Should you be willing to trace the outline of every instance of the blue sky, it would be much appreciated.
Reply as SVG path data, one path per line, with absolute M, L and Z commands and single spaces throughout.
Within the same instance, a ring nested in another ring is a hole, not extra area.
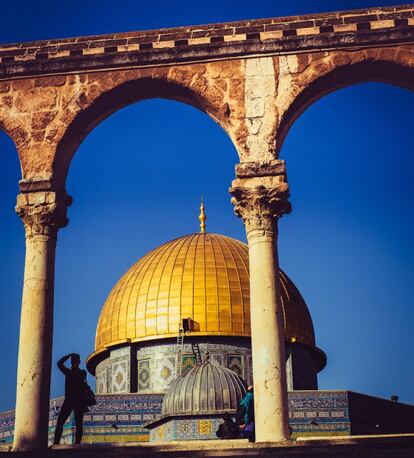
M 294 124 L 285 141 L 281 155 L 287 162 L 293 212 L 280 222 L 280 265 L 295 282 L 306 300 L 313 317 L 318 346 L 328 354 L 328 365 L 319 377 L 320 389 L 349 389 L 383 397 L 396 393 L 402 401 L 414 403 L 412 350 L 413 346 L 414 249 L 412 239 L 414 224 L 414 183 L 412 179 L 414 139 L 412 135 L 414 94 L 398 87 L 374 83 L 366 83 L 340 90 L 317 101 Z M 229 138 L 212 120 L 192 107 L 166 100 L 147 100 L 118 111 L 94 129 L 82 144 L 74 158 L 68 177 L 67 190 L 75 199 L 69 211 L 70 225 L 59 233 L 56 271 L 54 362 L 63 354 L 77 350 L 85 359 L 93 349 L 94 333 L 101 306 L 112 287 L 129 266 L 149 250 L 175 237 L 197 231 L 199 198 L 204 193 L 207 209 L 207 230 L 245 240 L 243 224 L 234 215 L 227 190 L 233 178 L 237 155 Z M 399 3 L 377 1 L 207 2 L 204 8 L 195 8 L 195 2 L 159 2 L 151 9 L 146 2 L 76 1 L 7 2 L 2 8 L 3 22 L 0 31 L 0 43 L 8 42 L 274 16 Z M 3 369 L 0 381 L 0 411 L 14 406 L 18 333 L 24 254 L 24 236 L 22 224 L 14 212 L 20 170 L 14 145 L 6 135 L 0 132 L 0 351 Z M 52 396 L 63 394 L 63 379 L 54 368 L 52 378 Z

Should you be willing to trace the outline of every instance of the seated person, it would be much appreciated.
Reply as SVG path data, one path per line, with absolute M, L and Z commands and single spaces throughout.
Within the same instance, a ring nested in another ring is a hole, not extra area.
M 221 423 L 216 433 L 217 436 L 222 439 L 235 439 L 240 437 L 240 434 L 238 426 L 233 420 L 231 416 L 228 412 L 224 412 L 223 417 L 224 423 Z

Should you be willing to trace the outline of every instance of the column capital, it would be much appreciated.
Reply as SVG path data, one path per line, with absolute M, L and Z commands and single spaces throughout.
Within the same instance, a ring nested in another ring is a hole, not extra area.
M 53 238 L 57 238 L 57 233 L 59 229 L 66 226 L 68 222 L 66 214 L 68 208 L 72 202 L 72 198 L 67 195 L 65 191 L 59 192 L 47 190 L 32 192 L 23 192 L 17 195 L 17 203 L 15 208 L 16 212 L 22 220 L 26 231 L 26 237 L 31 237 L 37 235 L 45 235 Z
M 231 202 L 235 207 L 235 213 L 243 219 L 248 237 L 254 231 L 260 231 L 264 234 L 269 233 L 277 233 L 277 220 L 286 213 L 291 212 L 291 206 L 288 200 L 289 194 L 289 188 L 287 180 L 284 161 L 278 160 L 265 163 L 247 163 L 236 165 L 236 174 L 237 178 L 232 182 L 232 187 L 228 190 L 232 196 Z

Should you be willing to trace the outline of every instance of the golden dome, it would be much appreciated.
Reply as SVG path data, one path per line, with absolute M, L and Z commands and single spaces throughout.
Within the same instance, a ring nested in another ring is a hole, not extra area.
M 248 246 L 239 241 L 222 235 L 207 233 L 198 233 L 178 238 L 162 245 L 148 253 L 131 267 L 113 288 L 102 309 L 97 326 L 95 345 L 95 352 L 90 356 L 90 360 L 110 347 L 123 343 L 165 338 L 176 338 L 182 318 L 192 318 L 199 328 L 190 335 L 229 336 L 250 336 L 250 302 L 248 256 Z M 302 296 L 288 277 L 280 270 L 281 289 L 286 335 L 287 339 L 314 346 L 315 342 L 312 320 Z

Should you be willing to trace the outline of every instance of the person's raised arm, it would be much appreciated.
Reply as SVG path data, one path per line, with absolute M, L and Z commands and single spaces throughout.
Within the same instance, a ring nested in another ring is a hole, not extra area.
M 67 375 L 70 371 L 70 369 L 66 367 L 65 367 L 64 363 L 71 357 L 71 354 L 70 354 L 63 356 L 57 363 L 58 368 L 59 368 L 63 374 Z

